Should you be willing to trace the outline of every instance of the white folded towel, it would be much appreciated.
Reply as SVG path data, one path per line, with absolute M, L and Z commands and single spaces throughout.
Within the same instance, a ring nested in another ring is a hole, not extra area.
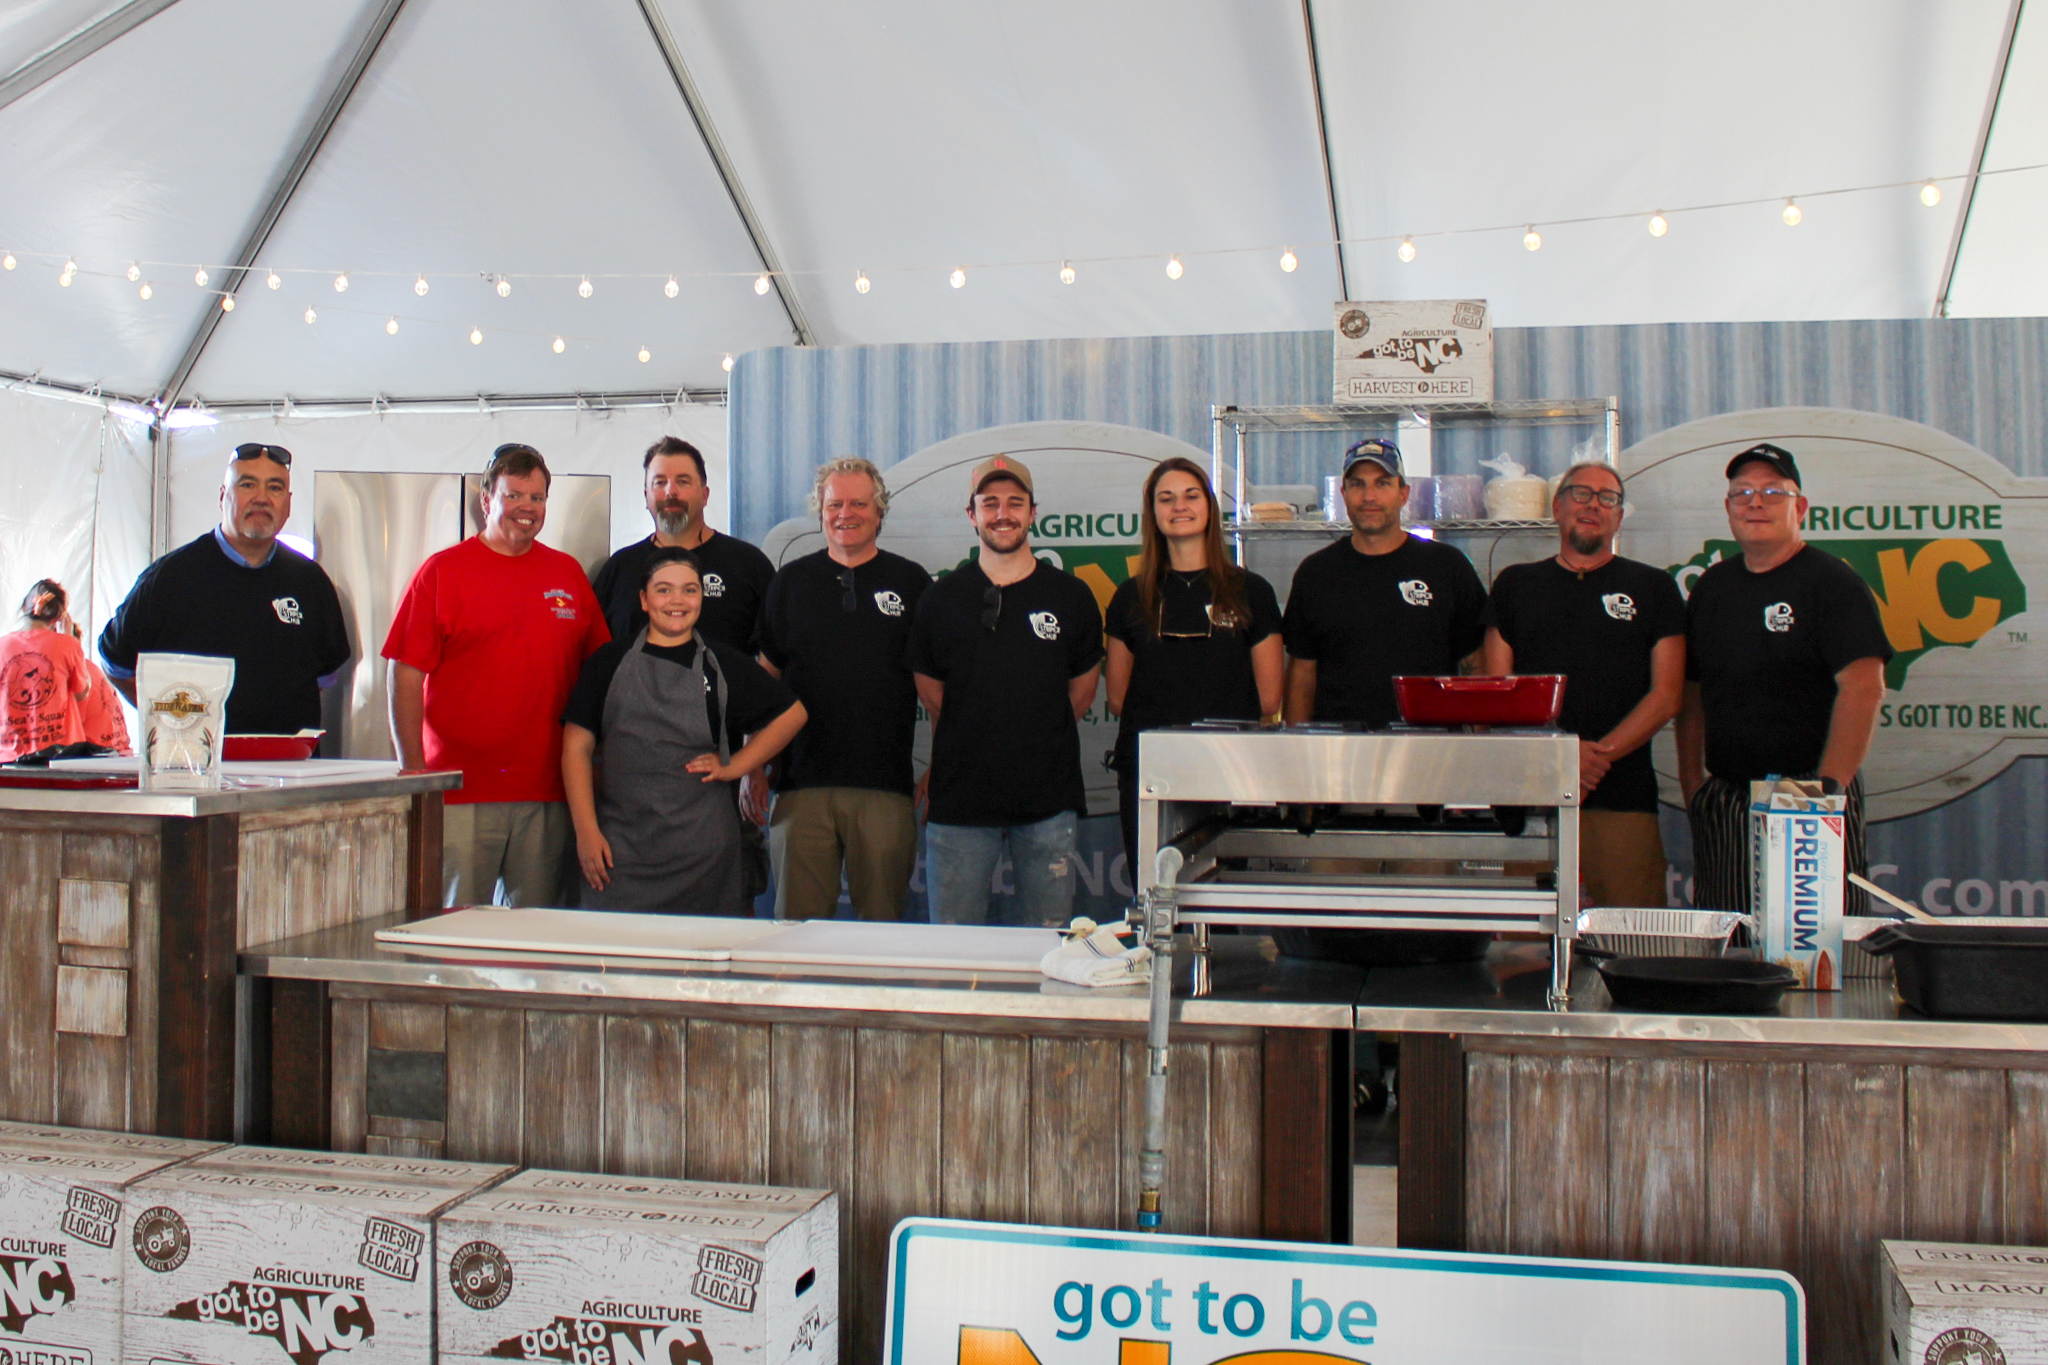
M 1135 933 L 1127 931 L 1129 942 L 1110 926 L 1097 926 L 1087 918 L 1076 918 L 1063 942 L 1041 959 L 1041 971 L 1049 978 L 1086 987 L 1098 987 L 1143 984 L 1151 980 L 1151 949 L 1136 942 Z

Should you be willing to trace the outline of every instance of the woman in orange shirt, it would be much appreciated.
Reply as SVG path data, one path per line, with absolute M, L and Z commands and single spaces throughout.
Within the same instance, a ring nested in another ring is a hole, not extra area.
M 25 627 L 0 637 L 0 761 L 9 761 L 51 746 L 75 743 L 82 737 L 78 706 L 92 693 L 91 674 L 80 643 L 67 628 L 67 594 L 61 585 L 44 578 L 31 587 L 21 606 Z

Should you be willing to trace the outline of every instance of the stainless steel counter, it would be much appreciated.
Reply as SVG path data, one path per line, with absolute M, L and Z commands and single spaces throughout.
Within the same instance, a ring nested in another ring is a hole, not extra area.
M 414 771 L 385 776 L 354 774 L 319 775 L 302 778 L 266 777 L 237 777 L 218 792 L 155 792 L 110 788 L 75 789 L 53 785 L 64 777 L 51 778 L 52 787 L 0 786 L 0 811 L 25 811 L 67 814 L 194 818 L 277 810 L 324 802 L 416 795 L 459 788 L 461 780 L 459 772 Z

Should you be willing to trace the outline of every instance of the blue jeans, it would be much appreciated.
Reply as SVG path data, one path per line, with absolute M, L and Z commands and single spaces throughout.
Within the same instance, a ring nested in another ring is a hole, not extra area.
M 1014 888 L 1007 920 L 1014 924 L 1063 926 L 1071 919 L 1075 888 L 1073 861 L 1076 844 L 1076 816 L 1064 811 L 1043 821 L 1001 828 L 927 823 L 926 887 L 933 923 L 980 924 L 988 922 L 993 880 L 1006 845 L 1010 855 Z

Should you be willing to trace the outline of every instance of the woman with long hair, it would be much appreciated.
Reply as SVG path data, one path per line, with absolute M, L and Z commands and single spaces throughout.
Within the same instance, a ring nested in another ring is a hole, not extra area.
M 91 672 L 68 616 L 66 591 L 53 580 L 41 579 L 30 588 L 20 607 L 24 627 L 0 637 L 0 761 L 10 761 L 51 746 L 77 742 L 81 736 L 78 706 L 91 692 Z
M 1138 737 L 1143 730 L 1209 719 L 1255 720 L 1276 716 L 1282 707 L 1284 666 L 1281 614 L 1273 588 L 1264 578 L 1232 563 L 1225 553 L 1218 505 L 1206 471 L 1186 457 L 1160 461 L 1145 482 L 1140 523 L 1141 552 L 1135 574 L 1117 588 L 1106 612 L 1108 706 L 1122 720 L 1115 752 L 1124 847 L 1135 885 Z

